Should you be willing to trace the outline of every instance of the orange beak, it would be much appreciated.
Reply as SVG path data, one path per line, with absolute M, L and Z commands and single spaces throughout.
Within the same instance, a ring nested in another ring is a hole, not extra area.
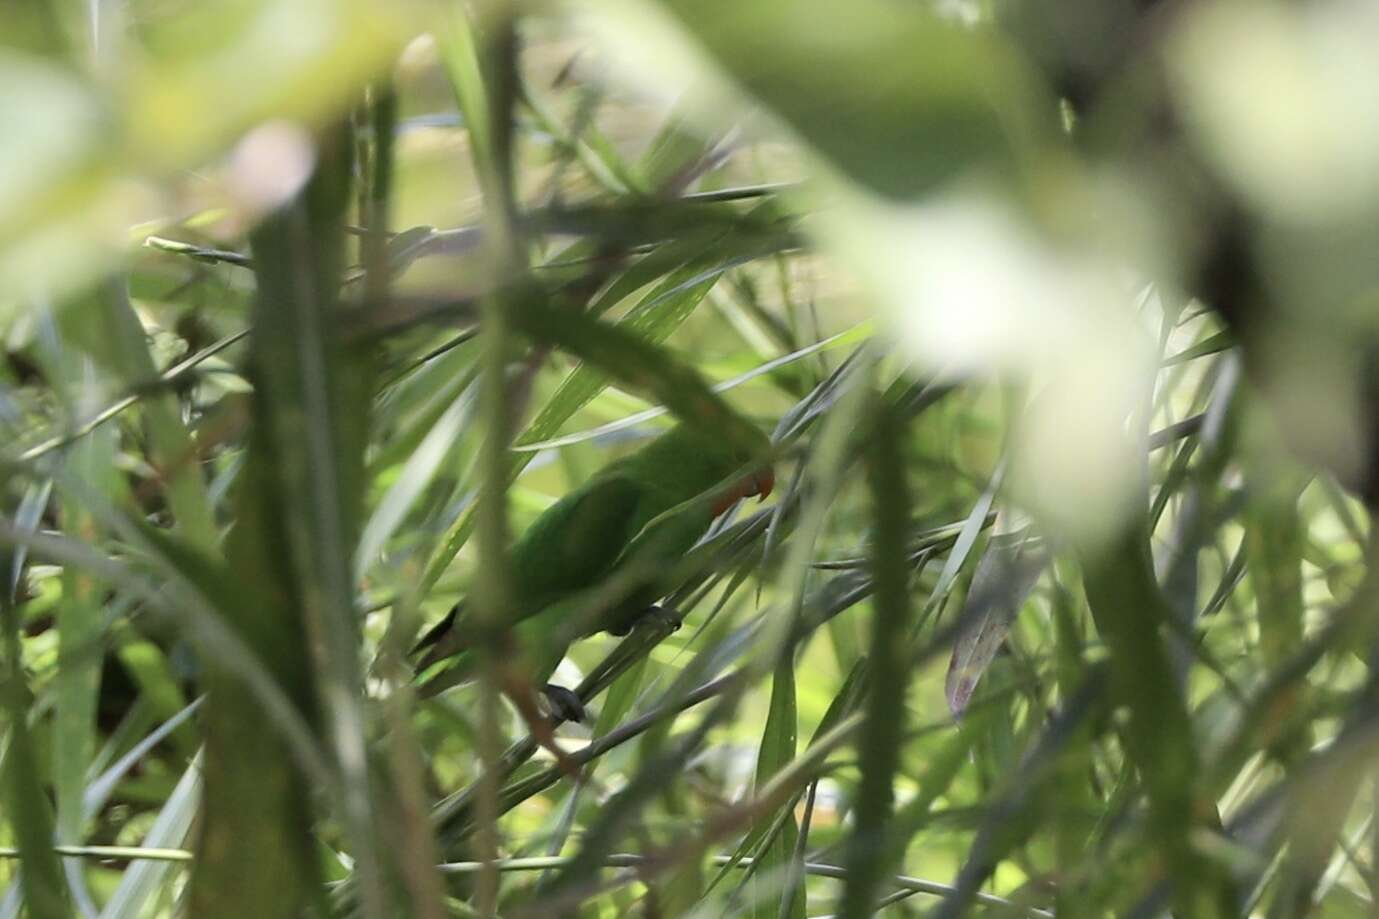
M 774 472 L 769 466 L 757 472 L 752 478 L 753 490 L 747 494 L 758 496 L 759 501 L 763 501 L 773 492 L 775 481 Z
M 735 490 L 722 496 L 712 509 L 713 516 L 717 517 L 731 507 L 738 499 L 754 496 L 758 496 L 762 501 L 771 494 L 775 483 L 773 471 L 769 467 L 755 473 L 739 482 Z

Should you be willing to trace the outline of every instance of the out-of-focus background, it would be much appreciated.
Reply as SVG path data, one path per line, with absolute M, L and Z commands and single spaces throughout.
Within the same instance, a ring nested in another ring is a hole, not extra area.
M 750 916 L 1363 916 L 1375 911 L 1379 610 L 1370 520 L 1379 482 L 1379 13 L 1371 2 L 1080 0 L 592 0 L 582 3 L 319 0 L 8 2 L 0 29 L 0 917 Z M 661 619 L 573 643 L 553 679 L 577 691 L 590 717 L 557 726 L 529 704 L 530 677 L 502 606 L 511 536 L 677 421 L 726 434 L 741 420 L 772 436 L 776 491 L 767 502 L 737 504 L 659 584 L 683 625 Z M 408 649 L 457 602 L 476 595 L 500 611 L 476 681 L 421 699 Z

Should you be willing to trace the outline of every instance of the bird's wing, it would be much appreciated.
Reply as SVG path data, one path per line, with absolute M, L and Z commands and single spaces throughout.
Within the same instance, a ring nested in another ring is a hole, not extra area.
M 525 618 L 568 595 L 599 583 L 613 567 L 648 513 L 646 487 L 636 479 L 622 474 L 600 475 L 549 508 L 527 530 L 514 546 L 512 557 L 517 593 L 524 606 L 518 618 Z
M 634 560 L 649 560 L 654 563 L 676 561 L 694 546 L 712 524 L 714 515 L 710 506 L 702 504 L 686 507 L 656 518 L 650 521 L 631 537 L 615 563 L 619 566 Z M 670 501 L 664 503 L 674 505 Z
M 510 624 L 517 624 L 573 593 L 596 584 L 612 568 L 635 533 L 645 491 L 640 483 L 624 474 L 599 475 L 551 506 L 525 531 L 512 550 L 516 614 Z M 415 645 L 413 655 L 425 652 L 416 665 L 419 673 L 436 663 L 467 650 L 472 642 L 465 625 L 465 604 L 462 600 Z
M 666 515 L 653 518 L 635 533 L 612 566 L 633 576 L 637 585 L 623 601 L 606 609 L 597 623 L 590 631 L 607 630 L 620 635 L 643 614 L 648 606 L 667 594 L 676 586 L 670 578 L 681 561 L 707 531 L 715 517 L 709 505 L 701 504 L 680 509 Z M 656 506 L 673 506 L 678 503 L 667 495 Z

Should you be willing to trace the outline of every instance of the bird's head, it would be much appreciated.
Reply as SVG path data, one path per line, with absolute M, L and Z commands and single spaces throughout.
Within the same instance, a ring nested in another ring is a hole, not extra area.
M 712 512 L 715 517 L 725 512 L 741 499 L 755 496 L 762 500 L 770 495 L 774 487 L 774 473 L 770 467 L 766 466 L 740 479 L 735 487 L 724 493 L 713 505 Z
M 756 428 L 744 424 L 724 432 L 724 446 L 728 448 L 732 472 L 739 473 L 746 470 L 712 507 L 714 516 L 722 514 L 741 498 L 755 497 L 762 501 L 772 493 L 775 482 L 774 472 L 769 462 L 771 443 L 768 437 Z
M 742 498 L 756 496 L 764 499 L 774 488 L 774 476 L 770 463 L 772 448 L 770 438 L 737 415 L 725 415 L 715 425 L 699 420 L 693 423 L 683 423 L 669 430 L 638 453 L 639 461 L 662 471 L 695 493 L 713 491 L 716 497 L 712 507 L 714 516 L 721 514 Z

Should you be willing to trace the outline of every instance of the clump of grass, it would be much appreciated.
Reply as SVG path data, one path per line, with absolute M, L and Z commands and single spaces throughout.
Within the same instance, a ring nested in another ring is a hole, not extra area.
M 1372 326 L 1366 317 L 1368 248 L 1349 239 L 1365 202 L 1305 202 L 1243 180 L 1219 131 L 1258 128 L 1217 108 L 1230 66 L 1193 71 L 1216 18 L 1167 8 L 1107 11 L 1104 25 L 972 8 L 962 26 L 940 11 L 868 0 L 852 10 L 810 2 L 628 6 L 636 45 L 663 61 L 693 48 L 701 79 L 675 105 L 652 104 L 610 68 L 618 25 L 494 4 L 430 14 L 329 4 L 314 12 L 246 1 L 192 12 L 108 3 L 126 22 L 25 12 L 0 56 L 19 129 L 0 146 L 32 188 L 0 189 L 0 441 L 0 706 L 3 718 L 0 917 L 602 915 L 783 917 L 893 915 L 1348 915 L 1373 907 L 1374 675 Z M 675 421 L 771 431 L 777 489 L 767 505 L 732 507 L 663 578 L 668 617 L 573 644 L 557 675 L 591 712 L 586 724 L 557 724 L 528 705 L 511 625 L 510 538 L 597 470 Z M 417 699 L 406 649 L 462 596 L 481 625 L 477 680 L 434 699 Z M 116 246 L 91 241 L 139 183 L 167 192 L 162 216 Z M 1141 244 L 1186 214 L 1198 235 L 1189 254 Z M 1083 307 L 1108 258 L 1116 263 L 1117 295 Z M 268 35 L 333 35 L 288 53 Z M 1137 182 L 1157 193 L 1141 203 L 1105 190 Z M 1054 399 L 1067 430 L 1043 429 Z M 1118 457 L 1108 477 L 1087 456 Z

